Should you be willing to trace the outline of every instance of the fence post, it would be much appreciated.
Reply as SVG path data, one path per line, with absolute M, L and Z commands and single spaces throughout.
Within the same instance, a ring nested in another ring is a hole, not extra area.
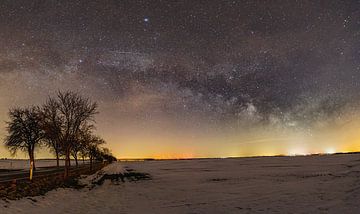
M 33 165 L 34 165 L 33 161 L 30 161 L 30 177 L 29 178 L 31 182 L 33 178 Z

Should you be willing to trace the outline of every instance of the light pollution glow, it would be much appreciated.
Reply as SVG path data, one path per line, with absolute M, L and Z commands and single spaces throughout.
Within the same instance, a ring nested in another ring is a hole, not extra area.
M 108 142 L 108 146 L 118 158 L 152 158 L 159 159 L 217 157 L 235 157 L 258 156 L 289 155 L 302 155 L 322 153 L 325 154 L 339 152 L 353 152 L 360 151 L 360 147 L 359 126 L 352 126 L 345 129 L 336 131 L 330 130 L 332 134 L 317 133 L 312 136 L 299 133 L 277 134 L 271 132 L 263 133 L 252 133 L 245 136 L 241 136 L 233 135 L 212 137 L 200 136 L 189 136 L 185 134 L 181 136 L 177 135 L 166 135 L 159 133 L 141 133 L 126 135 L 111 136 L 111 135 L 105 137 Z M 46 158 L 51 157 L 48 153 L 39 151 L 37 155 L 38 158 Z M 1 157 L 10 157 L 8 152 L 3 148 L 1 148 Z M 15 157 L 20 158 L 26 157 L 20 154 Z M 221 141 L 221 147 L 218 146 Z
M 139 133 L 140 128 L 129 127 L 121 131 L 108 129 L 103 131 L 108 132 L 109 142 L 117 142 L 113 150 L 118 157 L 123 158 L 188 158 L 213 157 L 234 157 L 257 156 L 289 155 L 328 154 L 338 152 L 353 152 L 360 151 L 360 124 L 357 117 L 352 114 L 351 119 L 344 117 L 343 120 L 348 122 L 341 122 L 312 130 L 311 133 L 287 129 L 277 129 L 273 127 L 258 127 L 241 133 L 235 130 L 231 131 L 227 131 L 216 129 L 209 129 L 201 131 L 194 129 L 190 127 L 186 129 L 169 123 L 164 124 L 157 127 L 142 127 L 143 131 Z
M 293 131 L 258 130 L 254 130 L 244 134 L 228 133 L 217 134 L 205 132 L 206 133 L 192 132 L 188 130 L 171 133 L 162 131 L 157 128 L 152 130 L 149 126 L 145 131 L 141 132 L 127 129 L 121 130 L 107 127 L 101 131 L 108 143 L 108 146 L 118 158 L 144 158 L 167 159 L 193 158 L 216 157 L 235 157 L 258 156 L 291 155 L 326 154 L 338 152 L 353 152 L 360 151 L 360 124 L 353 122 L 341 127 L 330 127 L 324 130 L 314 132 L 310 135 Z M 40 151 L 36 154 L 38 158 L 46 158 L 51 157 L 48 152 Z M 10 157 L 8 152 L 2 147 L 0 153 L 1 157 Z M 22 154 L 18 154 L 16 158 L 22 158 L 27 157 Z
M 257 156 L 290 155 L 304 155 L 318 153 L 326 154 L 338 152 L 353 152 L 360 151 L 360 128 L 359 124 L 352 124 L 346 126 L 341 129 L 333 128 L 329 128 L 320 132 L 316 132 L 311 135 L 290 131 L 286 132 L 262 131 L 253 131 L 250 133 L 239 135 L 232 133 L 228 133 L 218 134 L 215 136 L 210 133 L 201 134 L 197 133 L 165 134 L 161 132 L 153 132 L 145 134 L 134 133 L 127 135 L 120 135 L 111 137 L 111 142 L 118 142 L 113 150 L 118 157 L 125 158 L 156 158 L 160 159 L 173 158 L 188 158 L 211 157 L 234 157 Z
M 229 123 L 223 124 L 211 124 L 203 115 L 187 117 L 179 119 L 158 110 L 159 103 L 167 102 L 168 97 L 157 94 L 147 94 L 137 94 L 116 103 L 99 102 L 101 112 L 97 117 L 97 133 L 103 136 L 108 143 L 107 145 L 118 158 L 151 158 L 162 159 L 220 157 L 270 156 L 277 155 L 302 155 L 318 153 L 353 152 L 360 151 L 360 121 L 357 113 L 344 114 L 340 119 L 314 127 L 310 130 L 294 129 L 290 127 L 263 125 L 259 125 L 248 128 L 240 127 L 229 129 Z M 46 99 L 45 95 L 39 97 L 33 92 L 28 93 L 24 98 L 23 89 L 13 91 L 14 96 L 2 97 L 1 114 L 2 122 L 7 120 L 7 110 L 13 106 L 26 106 L 30 104 L 41 104 Z M 37 152 L 37 158 L 46 158 L 53 157 L 43 148 Z M 7 150 L 1 145 L 0 150 L 0 157 L 11 157 Z M 0 129 L 1 136 L 5 136 L 5 122 Z M 15 158 L 25 158 L 25 154 L 19 153 Z M 94 101 L 102 98 L 93 96 Z M 83 90 L 84 95 L 90 93 Z M 152 119 L 147 118 L 150 114 Z
M 166 102 L 167 98 L 159 95 L 145 93 L 147 94 L 137 94 L 114 104 L 114 103 L 99 102 L 101 112 L 97 117 L 97 131 L 108 142 L 108 146 L 117 158 L 152 158 L 161 159 L 184 158 L 225 157 L 265 156 L 282 155 L 302 155 L 318 153 L 351 152 L 360 151 L 360 120 L 357 113 L 344 114 L 340 119 L 314 127 L 310 130 L 293 129 L 289 127 L 265 125 L 260 125 L 249 128 L 240 127 L 233 129 L 229 129 L 229 124 L 212 124 L 202 116 L 193 115 L 182 120 L 176 119 L 170 115 L 157 110 L 160 100 Z M 40 104 L 45 100 L 46 96 L 37 96 L 30 92 L 25 98 L 22 89 L 17 92 L 13 90 L 14 96 L 2 97 L 1 114 L 2 122 L 7 120 L 7 109 L 13 106 L 27 106 L 27 103 Z M 52 157 L 44 148 L 37 152 L 37 158 L 47 158 Z M 0 157 L 11 157 L 7 150 L 1 145 L 0 150 Z M 4 122 L 0 130 L 1 136 L 6 135 Z M 19 153 L 15 158 L 25 158 L 25 154 Z M 152 115 L 152 120 L 147 119 L 146 115 Z M 94 100 L 101 99 L 95 96 Z M 201 123 L 200 128 L 196 123 Z M 86 90 L 83 94 L 89 94 Z

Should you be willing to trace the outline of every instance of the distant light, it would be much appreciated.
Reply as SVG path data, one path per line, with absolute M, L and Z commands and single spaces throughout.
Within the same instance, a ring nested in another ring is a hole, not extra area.
M 144 22 L 149 22 L 149 18 L 144 18 Z
M 326 148 L 325 153 L 328 154 L 332 154 L 336 153 L 335 149 L 333 148 Z
M 288 154 L 290 156 L 299 156 L 308 155 L 309 153 L 305 148 L 297 147 L 295 148 L 293 148 L 289 149 Z

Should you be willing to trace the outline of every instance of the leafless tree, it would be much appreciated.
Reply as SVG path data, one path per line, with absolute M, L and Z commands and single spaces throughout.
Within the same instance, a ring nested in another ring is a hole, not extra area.
M 97 136 L 91 135 L 90 134 L 90 139 L 87 146 L 88 154 L 90 161 L 90 170 L 92 170 L 93 166 L 93 161 L 98 157 L 99 157 L 101 152 L 99 146 L 105 144 L 105 141 L 101 138 Z
M 113 155 L 110 150 L 111 149 L 106 148 L 102 148 L 101 151 L 101 158 L 109 163 L 112 163 L 113 161 L 117 161 L 117 160 Z
M 44 139 L 46 143 L 46 144 L 54 154 L 55 154 L 57 163 L 57 167 L 59 167 L 59 161 L 62 150 L 61 143 L 63 137 L 62 134 L 62 121 L 60 117 L 59 116 L 59 108 L 58 104 L 54 99 L 50 98 L 47 101 L 44 105 L 41 112 L 42 126 L 43 129 L 45 133 L 45 137 Z
M 71 150 L 71 154 L 75 161 L 76 167 L 78 167 L 78 156 L 82 154 L 79 153 L 84 150 L 89 142 L 89 140 L 87 136 L 89 132 L 90 134 L 94 126 L 85 124 L 80 128 L 78 135 L 74 141 L 74 142 L 73 146 Z
M 84 144 L 83 145 L 79 151 L 79 155 L 82 159 L 83 164 L 85 164 L 85 158 L 86 158 L 88 157 L 87 144 L 88 143 Z
M 89 145 L 92 139 L 92 131 L 96 128 L 92 125 L 87 124 L 85 123 L 80 129 L 79 134 L 76 140 L 77 142 L 74 146 L 71 152 L 72 155 L 75 160 L 76 164 L 77 167 L 78 165 L 78 157 L 81 156 L 83 160 L 83 164 L 85 162 L 84 158 L 88 156 L 87 148 Z
M 5 145 L 10 151 L 14 156 L 18 150 L 28 153 L 30 161 L 30 169 L 35 171 L 35 160 L 34 155 L 35 147 L 39 145 L 44 137 L 44 132 L 41 126 L 41 116 L 39 107 L 32 107 L 28 108 L 16 108 L 9 111 L 10 121 L 7 122 L 7 130 L 8 134 L 5 139 Z
M 90 124 L 93 120 L 94 116 L 97 112 L 97 104 L 91 101 L 87 98 L 85 98 L 74 92 L 67 91 L 69 92 L 58 92 L 57 97 L 54 101 L 58 108 L 58 114 L 60 123 L 61 131 L 61 146 L 65 156 L 65 172 L 64 176 L 68 178 L 69 172 L 70 162 L 70 158 L 71 152 L 77 142 L 78 144 L 78 137 L 81 130 L 82 126 Z

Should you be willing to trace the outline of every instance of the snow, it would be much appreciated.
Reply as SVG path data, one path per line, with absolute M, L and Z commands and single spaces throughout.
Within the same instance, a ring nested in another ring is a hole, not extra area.
M 292 157 L 266 157 L 252 158 L 185 160 L 169 161 L 118 162 L 104 168 L 102 173 L 118 173 L 130 168 L 140 172 L 148 173 L 152 176 L 152 180 L 122 183 L 118 184 L 107 182 L 100 186 L 78 190 L 72 189 L 60 189 L 52 191 L 43 196 L 34 197 L 30 199 L 26 198 L 16 201 L 0 201 L 1 213 L 50 213 L 55 214 L 60 213 L 159 213 L 360 213 L 360 200 L 360 155 L 354 154 L 352 155 L 335 155 Z
M 96 182 L 100 180 L 102 176 L 106 175 L 123 174 L 126 172 L 121 164 L 117 163 L 116 164 L 112 164 L 105 166 L 105 167 L 94 174 L 89 176 L 87 176 L 80 180 L 81 185 L 82 184 L 89 185 Z
M 124 173 L 125 171 L 122 165 L 118 163 L 116 164 L 111 164 L 105 167 L 101 170 L 99 170 L 103 172 L 103 174 L 105 174 L 110 175 Z

